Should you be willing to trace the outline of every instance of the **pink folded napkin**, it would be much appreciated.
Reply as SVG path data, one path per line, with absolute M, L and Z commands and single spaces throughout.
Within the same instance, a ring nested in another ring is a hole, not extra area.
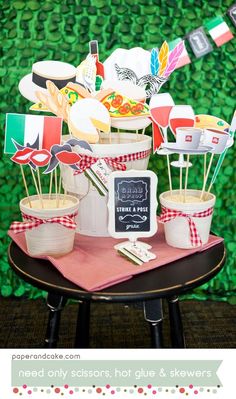
M 116 240 L 112 238 L 106 238 L 92 237 L 76 234 L 74 250 L 70 253 L 59 258 L 54 258 L 50 256 L 40 257 L 48 260 L 61 272 L 64 277 L 87 291 L 98 291 L 131 278 L 135 275 L 167 264 L 190 255 L 194 253 L 203 251 L 223 241 L 222 238 L 211 235 L 207 244 L 200 248 L 196 248 L 188 250 L 184 249 L 179 249 L 168 246 L 165 241 L 163 225 L 159 223 L 159 229 L 156 235 L 151 238 L 143 240 L 152 246 L 151 251 L 157 255 L 156 259 L 144 264 L 141 266 L 136 266 L 119 255 L 113 247 L 119 242 L 125 241 L 123 240 Z M 17 245 L 27 254 L 26 242 L 24 233 L 16 234 L 10 231 L 8 234 Z

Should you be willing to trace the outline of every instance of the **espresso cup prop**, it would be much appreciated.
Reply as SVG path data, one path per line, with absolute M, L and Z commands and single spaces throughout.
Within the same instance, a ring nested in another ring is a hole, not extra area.
M 181 199 L 180 190 L 173 190 L 172 193 L 169 191 L 165 192 L 160 195 L 160 203 L 162 208 L 162 212 L 159 221 L 164 223 L 164 231 L 167 244 L 175 248 L 190 249 L 200 247 L 208 242 L 212 218 L 213 210 L 216 198 L 213 194 L 207 192 L 205 201 L 200 200 L 201 191 L 195 190 L 186 190 L 186 202 L 180 202 Z
M 176 128 L 176 143 L 178 148 L 185 149 L 197 149 L 199 146 L 200 141 L 202 133 L 202 129 L 198 128 L 188 127 L 178 127 L 180 128 Z
M 64 255 L 72 251 L 73 249 L 76 227 L 75 218 L 78 212 L 79 202 L 77 197 L 69 195 L 54 195 L 44 194 L 42 195 L 44 207 L 42 210 L 40 199 L 37 195 L 22 199 L 20 203 L 20 208 L 25 228 L 25 234 L 28 253 L 32 256 L 37 256 L 50 255 L 56 257 Z M 32 205 L 32 208 L 29 207 L 29 198 Z M 59 207 L 57 204 L 59 198 Z
M 229 144 L 230 146 L 230 137 L 228 133 L 215 129 L 210 129 L 210 128 L 204 130 L 204 145 L 213 147 L 212 148 L 212 152 L 216 154 L 219 154 L 223 152 L 228 145 Z

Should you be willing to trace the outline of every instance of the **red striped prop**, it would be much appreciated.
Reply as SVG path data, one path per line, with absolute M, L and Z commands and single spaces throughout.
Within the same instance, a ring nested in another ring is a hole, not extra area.
M 76 218 L 77 213 L 72 214 L 58 217 L 55 217 L 47 219 L 42 219 L 27 215 L 23 213 L 22 212 L 22 216 L 24 220 L 25 221 L 21 222 L 16 221 L 11 224 L 10 229 L 12 231 L 17 234 L 29 230 L 36 228 L 41 225 L 43 224 L 52 223 L 56 223 L 61 225 L 69 229 L 76 229 L 75 216 Z
M 198 233 L 195 223 L 192 218 L 202 218 L 207 217 L 213 214 L 213 208 L 210 208 L 205 211 L 199 212 L 192 214 L 183 213 L 183 212 L 162 207 L 162 212 L 159 219 L 159 222 L 164 223 L 165 223 L 176 218 L 177 217 L 183 217 L 187 219 L 188 221 L 190 233 L 190 238 L 192 246 L 200 246 L 202 245 L 202 241 Z
M 103 158 L 93 157 L 86 155 L 81 155 L 82 158 L 77 166 L 79 166 L 80 170 L 74 172 L 74 175 L 80 174 L 97 162 L 99 159 L 103 159 L 106 163 L 107 165 L 116 170 L 125 171 L 126 167 L 125 162 L 133 161 L 136 160 L 143 159 L 149 156 L 151 152 L 151 150 L 147 150 L 140 152 L 126 155 L 122 155 L 117 157 L 111 158 L 113 157 L 105 157 Z

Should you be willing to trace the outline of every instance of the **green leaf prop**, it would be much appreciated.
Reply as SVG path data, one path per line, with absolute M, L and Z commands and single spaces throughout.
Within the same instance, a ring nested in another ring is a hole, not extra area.
M 98 75 L 96 77 L 95 85 L 96 91 L 99 91 L 101 87 L 103 80 L 102 76 Z

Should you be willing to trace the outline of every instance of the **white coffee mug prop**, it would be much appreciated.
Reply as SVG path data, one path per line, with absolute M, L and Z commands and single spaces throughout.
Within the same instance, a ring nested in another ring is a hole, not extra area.
M 202 133 L 202 129 L 198 128 L 188 127 L 178 127 L 180 128 L 176 128 L 176 143 L 179 148 L 184 149 L 197 149 L 199 146 Z
M 204 129 L 204 145 L 213 147 L 211 152 L 215 154 L 220 154 L 224 151 L 227 146 L 230 146 L 231 139 L 228 133 L 215 129 Z

